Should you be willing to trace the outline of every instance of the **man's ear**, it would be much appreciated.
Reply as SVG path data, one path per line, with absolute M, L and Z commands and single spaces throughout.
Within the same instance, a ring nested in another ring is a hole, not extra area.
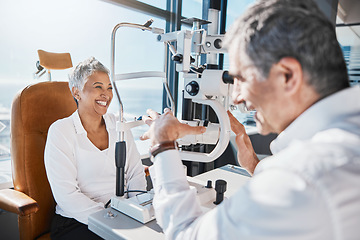
M 281 71 L 284 76 L 284 82 L 282 83 L 286 92 L 290 93 L 290 94 L 298 91 L 304 82 L 303 76 L 304 77 L 301 65 L 297 59 L 290 57 L 283 57 L 278 63 L 279 68 L 280 67 Z

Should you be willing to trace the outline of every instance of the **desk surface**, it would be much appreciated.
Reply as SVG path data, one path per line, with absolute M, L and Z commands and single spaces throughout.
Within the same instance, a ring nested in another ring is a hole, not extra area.
M 143 239 L 146 235 L 146 239 L 165 239 L 161 229 L 154 220 L 146 224 L 143 224 L 113 209 L 109 208 L 90 215 L 88 225 L 89 229 L 105 239 L 109 240 L 128 239 Z M 227 181 L 227 190 L 225 193 L 225 197 L 229 197 L 235 193 L 237 189 L 248 181 L 249 177 L 243 175 L 247 173 L 240 168 L 229 165 L 201 174 L 193 178 L 198 182 L 201 182 L 205 185 L 208 180 L 216 181 L 214 180 L 221 179 Z M 108 211 L 116 217 L 110 218 L 108 215 Z
M 95 233 L 103 238 L 108 240 L 129 239 L 159 239 L 165 239 L 161 229 L 154 220 L 146 224 L 143 224 L 113 209 L 109 208 L 93 214 L 89 217 L 88 228 Z M 112 218 L 107 217 L 109 211 L 116 216 Z

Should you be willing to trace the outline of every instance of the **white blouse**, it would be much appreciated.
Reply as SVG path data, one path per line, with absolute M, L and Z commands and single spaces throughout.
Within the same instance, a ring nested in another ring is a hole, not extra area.
M 116 123 L 116 117 L 112 114 L 107 114 L 103 116 L 109 136 L 109 147 L 101 152 L 87 137 L 87 133 L 81 123 L 78 111 L 75 111 L 70 117 L 58 120 L 50 126 L 47 139 L 44 158 L 47 175 L 56 203 L 56 213 L 65 217 L 74 218 L 80 222 L 87 224 L 89 215 L 100 210 L 104 209 L 104 205 L 111 197 L 115 195 L 116 177 L 115 154 L 115 145 L 117 140 Z M 137 149 L 131 131 L 125 132 L 126 150 L 125 181 L 125 189 L 132 190 L 146 190 L 146 183 L 144 169 L 141 163 L 140 155 Z

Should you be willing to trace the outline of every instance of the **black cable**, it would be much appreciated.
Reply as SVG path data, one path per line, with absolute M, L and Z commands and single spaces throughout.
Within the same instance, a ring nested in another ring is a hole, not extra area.
M 111 203 L 111 199 L 105 204 L 105 208 L 108 208 L 110 203 Z
M 139 190 L 129 190 L 124 192 L 125 193 L 129 193 L 136 192 L 143 193 L 147 193 L 147 191 Z

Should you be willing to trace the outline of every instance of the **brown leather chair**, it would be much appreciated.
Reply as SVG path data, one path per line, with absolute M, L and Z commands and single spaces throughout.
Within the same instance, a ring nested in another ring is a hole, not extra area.
M 8 189 L 0 190 L 0 208 L 4 210 L 18 214 L 18 222 L 20 235 L 20 239 L 50 239 L 50 225 L 55 212 L 55 202 L 47 178 L 44 165 L 44 150 L 49 126 L 56 120 L 69 116 L 76 110 L 76 104 L 70 92 L 67 82 L 41 82 L 24 88 L 15 98 L 12 105 L 11 120 L 11 141 L 12 173 L 14 189 Z

